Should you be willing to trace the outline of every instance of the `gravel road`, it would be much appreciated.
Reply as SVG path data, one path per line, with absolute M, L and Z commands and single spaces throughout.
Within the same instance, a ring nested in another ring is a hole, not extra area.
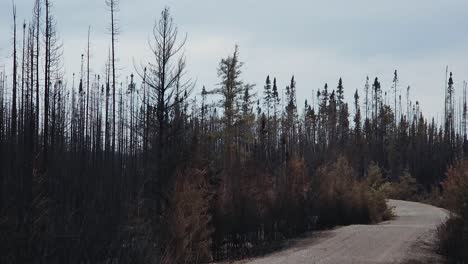
M 385 263 L 438 263 L 442 261 L 441 257 L 434 254 L 434 237 L 437 226 L 449 216 L 445 210 L 428 205 L 419 203 L 394 200 L 389 200 L 389 204 L 394 207 L 394 212 L 396 216 L 393 220 L 376 225 L 355 225 L 337 228 L 333 230 L 316 233 L 312 233 L 311 237 L 294 241 L 290 247 L 282 251 L 260 258 L 242 261 L 238 263 L 264 264 L 291 263 L 295 264 L 310 263 Z

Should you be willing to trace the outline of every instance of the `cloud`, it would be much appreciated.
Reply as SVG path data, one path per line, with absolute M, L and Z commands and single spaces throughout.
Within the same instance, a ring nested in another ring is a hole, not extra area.
M 227 1 L 211 0 L 196 1 L 190 0 L 174 0 L 160 1 L 138 0 L 134 1 L 122 0 L 117 17 L 122 31 L 117 44 L 119 74 L 122 81 L 135 69 L 134 61 L 138 64 L 152 59 L 147 43 L 154 23 L 164 6 L 170 7 L 181 34 L 189 33 L 186 49 L 189 76 L 197 81 L 197 90 L 203 85 L 213 88 L 219 81 L 216 74 L 219 60 L 232 52 L 235 44 L 240 44 L 241 59 L 245 61 L 244 76 L 245 81 L 257 84 L 257 89 L 262 89 L 266 75 L 276 76 L 281 88 L 285 87 L 294 73 L 297 80 L 299 103 L 312 96 L 312 91 L 323 87 L 325 81 L 333 88 L 341 76 L 344 80 L 346 95 L 350 101 L 355 88 L 362 90 L 367 75 L 380 78 L 385 89 L 390 87 L 394 69 L 399 69 L 401 88 L 412 85 L 412 98 L 420 100 L 423 108 L 430 115 L 436 116 L 442 110 L 445 75 L 445 65 L 450 65 L 455 74 L 456 88 L 460 86 L 468 67 L 465 59 L 468 55 L 468 35 L 464 33 L 468 20 L 465 12 L 468 8 L 468 0 L 412 0 L 378 1 L 370 0 L 340 1 L 336 0 L 318 1 L 281 1 L 251 0 Z M 110 40 L 108 32 L 109 14 L 104 0 L 88 0 L 76 1 L 56 0 L 52 11 L 57 19 L 59 32 L 64 44 L 64 60 L 68 76 L 80 70 L 80 55 L 85 52 L 88 26 L 92 26 L 92 67 L 95 73 L 102 73 L 107 56 Z M 11 3 L 3 0 L 0 4 L 0 65 L 9 63 L 11 51 Z M 18 22 L 31 17 L 34 0 L 17 0 Z

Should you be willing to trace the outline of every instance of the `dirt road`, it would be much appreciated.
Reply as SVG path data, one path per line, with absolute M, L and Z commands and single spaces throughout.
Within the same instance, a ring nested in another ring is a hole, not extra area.
M 353 225 L 319 233 L 311 238 L 294 241 L 292 246 L 285 250 L 265 257 L 241 262 L 244 263 L 261 264 L 290 263 L 296 264 L 303 263 L 400 263 L 437 263 L 441 261 L 441 257 L 433 253 L 435 231 L 437 226 L 446 219 L 447 213 L 442 209 L 419 203 L 394 200 L 390 200 L 389 204 L 395 207 L 394 211 L 397 216 L 392 220 L 376 225 Z

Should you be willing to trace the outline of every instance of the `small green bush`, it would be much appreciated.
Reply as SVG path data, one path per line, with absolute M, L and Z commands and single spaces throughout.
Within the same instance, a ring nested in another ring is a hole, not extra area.
M 381 170 L 379 166 L 375 163 L 371 163 L 367 171 L 367 177 L 366 181 L 368 190 L 369 191 L 370 215 L 372 222 L 376 222 L 385 221 L 391 219 L 393 216 L 392 208 L 389 208 L 386 203 L 386 198 L 390 197 L 394 190 L 393 184 L 389 182 L 384 178 Z
M 393 185 L 393 189 L 392 198 L 403 200 L 412 200 L 414 201 L 420 199 L 416 196 L 418 196 L 418 185 L 415 178 L 411 176 L 411 174 L 407 171 L 405 171 L 400 177 L 398 183 L 394 184 Z

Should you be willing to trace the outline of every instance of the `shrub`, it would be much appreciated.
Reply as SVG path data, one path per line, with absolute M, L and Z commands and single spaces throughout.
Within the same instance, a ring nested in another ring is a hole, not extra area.
M 399 178 L 399 179 L 398 183 L 392 185 L 394 186 L 393 191 L 392 198 L 403 200 L 416 200 L 420 199 L 417 196 L 418 192 L 418 188 L 419 188 L 415 178 L 411 176 L 411 174 L 407 171 L 405 171 Z
M 375 223 L 388 220 L 392 218 L 393 214 L 392 209 L 387 206 L 386 199 L 390 196 L 393 191 L 393 184 L 389 182 L 384 178 L 380 167 L 376 163 L 371 163 L 367 170 L 367 178 L 366 182 L 369 193 L 369 210 L 370 220 Z
M 235 259 L 265 253 L 277 247 L 283 239 L 295 236 L 308 230 L 311 226 L 306 204 L 310 183 L 310 178 L 307 174 L 306 166 L 304 160 L 292 157 L 274 172 L 266 173 L 265 168 L 259 167 L 255 162 L 248 161 L 241 166 L 239 165 L 232 175 L 223 174 L 217 192 L 214 208 L 214 222 L 215 226 L 214 247 L 215 259 Z
M 393 184 L 383 177 L 383 174 L 381 169 L 377 164 L 373 163 L 371 163 L 368 168 L 367 171 L 367 183 L 369 187 L 372 192 L 377 193 L 385 198 L 390 198 L 394 192 L 394 184 Z
M 438 207 L 442 207 L 444 206 L 443 199 L 443 195 L 442 195 L 440 186 L 433 185 L 435 186 L 431 186 L 431 190 L 429 192 L 425 192 L 422 197 L 421 202 L 424 203 L 432 205 Z
M 306 166 L 303 159 L 293 158 L 288 161 L 276 187 L 277 197 L 277 203 L 279 207 L 276 214 L 276 218 L 279 223 L 278 230 L 281 234 L 287 237 L 296 235 L 302 232 L 306 231 L 307 224 L 306 207 L 307 196 L 310 184 L 310 179 L 306 173 Z
M 372 223 L 376 223 L 389 220 L 394 216 L 392 208 L 387 206 L 386 197 L 386 193 L 389 183 L 384 183 L 379 191 L 370 190 L 369 202 L 369 217 Z
M 326 226 L 349 224 L 378 222 L 386 218 L 388 214 L 388 210 L 384 196 L 377 191 L 372 189 L 381 186 L 382 180 L 373 167 L 371 171 L 372 173 L 371 179 L 366 182 L 357 181 L 357 174 L 344 157 L 339 157 L 337 161 L 319 168 L 316 179 L 318 198 L 315 205 L 319 213 L 319 223 Z
M 161 263 L 198 263 L 212 260 L 211 251 L 211 237 L 213 230 L 211 226 L 211 217 L 209 204 L 211 199 L 211 194 L 209 186 L 206 179 L 206 172 L 196 169 L 188 169 L 181 173 L 177 174 L 168 212 L 165 217 L 165 224 L 168 230 L 164 252 Z
M 449 258 L 452 262 L 463 263 L 468 261 L 468 160 L 464 160 L 459 162 L 454 166 L 448 169 L 446 174 L 446 178 L 442 184 L 443 190 L 443 203 L 445 207 L 449 209 L 452 213 L 449 220 L 438 228 L 438 234 L 439 250 Z
M 455 216 L 453 216 L 444 223 L 439 226 L 437 230 L 438 242 L 438 248 L 440 253 L 444 255 L 449 257 L 452 262 L 463 261 L 468 259 L 468 249 L 464 243 L 464 229 L 465 223 L 463 218 Z
M 463 160 L 458 163 L 454 166 L 449 168 L 446 174 L 446 179 L 442 182 L 443 194 L 443 202 L 444 206 L 453 212 L 459 215 L 463 215 L 463 214 L 467 209 L 468 204 L 465 203 L 468 201 L 468 160 Z
M 308 172 L 305 160 L 295 157 L 291 157 L 275 170 L 269 171 L 255 163 L 248 161 L 235 167 L 231 174 L 222 172 L 215 198 L 213 211 L 215 232 L 214 237 L 213 252 L 215 260 L 236 259 L 266 253 L 281 246 L 281 241 L 287 238 L 293 237 L 318 227 L 330 227 L 338 225 L 374 223 L 387 219 L 390 214 L 384 196 L 379 191 L 373 190 L 368 182 L 358 180 L 357 174 L 345 158 L 339 158 L 334 162 L 320 167 L 312 177 Z
M 376 164 L 372 162 L 369 166 L 367 170 L 367 183 L 369 187 L 375 190 L 380 190 L 384 184 L 388 183 L 387 182 L 384 178 L 382 174 L 381 168 Z
M 399 178 L 398 182 L 390 182 L 384 178 L 381 170 L 379 166 L 373 163 L 369 167 L 367 172 L 368 176 L 367 178 L 367 182 L 372 191 L 386 198 L 415 201 L 420 200 L 420 198 L 418 195 L 420 187 L 417 183 L 415 178 L 410 175 L 408 171 L 405 171 Z

